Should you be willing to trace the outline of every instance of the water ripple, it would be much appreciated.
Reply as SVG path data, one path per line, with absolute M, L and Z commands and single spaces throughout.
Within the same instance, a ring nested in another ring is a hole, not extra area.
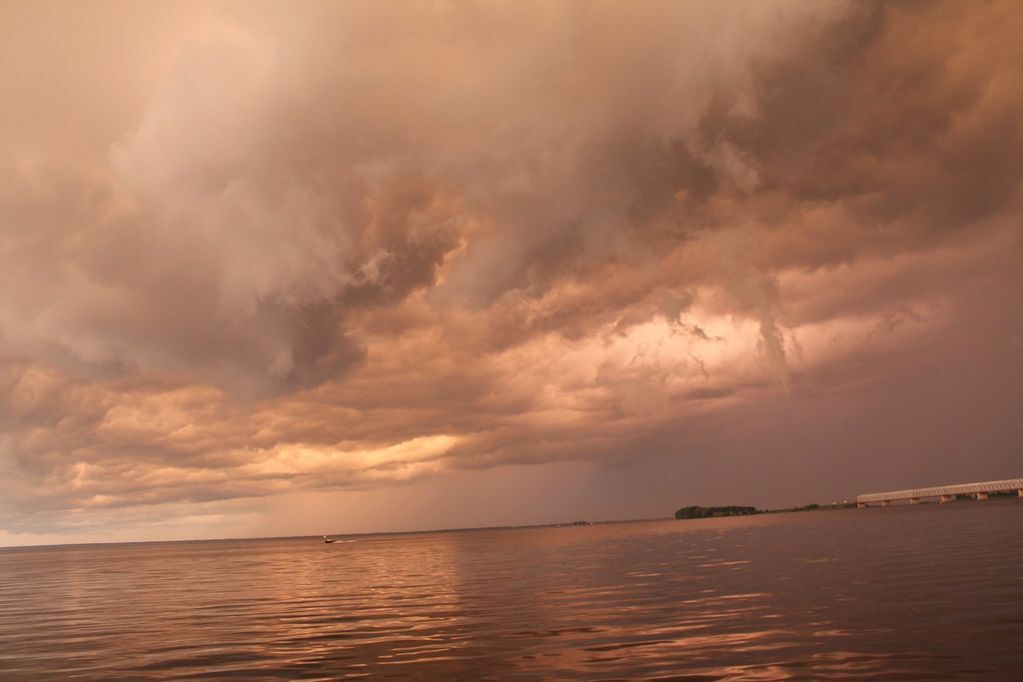
M 168 543 L 0 550 L 0 679 L 349 679 L 370 678 L 660 680 L 1012 679 L 1023 662 L 1023 546 L 1019 502 L 939 508 L 892 509 L 720 519 L 347 538 L 330 546 L 312 539 Z

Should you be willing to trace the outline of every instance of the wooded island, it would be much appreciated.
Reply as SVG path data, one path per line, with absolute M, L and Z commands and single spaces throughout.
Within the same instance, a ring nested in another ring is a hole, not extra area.
M 712 507 L 688 506 L 680 509 L 675 512 L 675 519 L 688 519 L 718 517 L 726 516 L 747 515 L 760 513 L 755 507 L 749 506 L 726 506 Z

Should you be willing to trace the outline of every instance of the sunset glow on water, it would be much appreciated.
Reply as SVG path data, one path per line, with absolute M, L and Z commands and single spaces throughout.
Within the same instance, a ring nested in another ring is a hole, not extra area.
M 1012 679 L 1023 660 L 1023 535 L 1023 503 L 1015 500 L 717 519 L 346 537 L 333 544 L 307 538 L 10 549 L 0 551 L 0 676 L 4 679 L 423 679 L 683 679 L 687 680 L 878 679 Z

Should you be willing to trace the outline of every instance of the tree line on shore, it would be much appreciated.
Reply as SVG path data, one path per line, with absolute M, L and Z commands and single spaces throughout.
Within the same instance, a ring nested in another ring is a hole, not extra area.
M 688 519 L 757 514 L 762 512 L 751 506 L 733 506 L 704 507 L 698 506 L 689 506 L 681 508 L 675 512 L 675 519 Z
M 692 519 L 748 515 L 770 513 L 795 512 L 840 509 L 855 507 L 855 503 L 843 502 L 823 506 L 815 503 L 796 507 L 777 509 L 758 509 L 752 506 L 740 506 L 736 505 L 705 507 L 695 505 L 683 507 L 677 510 L 674 515 L 676 519 Z

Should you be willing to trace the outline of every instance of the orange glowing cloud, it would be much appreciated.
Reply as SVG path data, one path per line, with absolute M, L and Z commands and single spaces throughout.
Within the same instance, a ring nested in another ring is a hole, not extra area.
M 0 394 L 0 535 L 118 525 L 116 513 L 150 524 L 147 510 L 215 523 L 282 496 L 386 488 L 520 464 L 623 461 L 711 452 L 746 463 L 753 442 L 771 458 L 798 431 L 828 452 L 847 420 L 906 390 L 891 418 L 918 426 L 939 374 L 949 394 L 942 409 L 965 423 L 964 442 L 986 443 L 994 467 L 1012 459 L 1002 445 L 1020 434 L 1009 415 L 1023 400 L 1010 380 L 1020 372 L 1023 142 L 1019 36 L 1023 15 L 1016 3 L 620 3 L 397 6 L 309 1 L 285 6 L 224 2 L 62 5 L 58 22 L 49 3 L 8 3 L 0 14 Z M 924 445 L 898 445 L 907 469 L 934 465 Z M 968 396 L 980 385 L 999 407 L 982 412 Z M 710 460 L 693 456 L 692 480 L 713 475 Z M 780 422 L 793 424 L 788 435 L 760 436 Z

